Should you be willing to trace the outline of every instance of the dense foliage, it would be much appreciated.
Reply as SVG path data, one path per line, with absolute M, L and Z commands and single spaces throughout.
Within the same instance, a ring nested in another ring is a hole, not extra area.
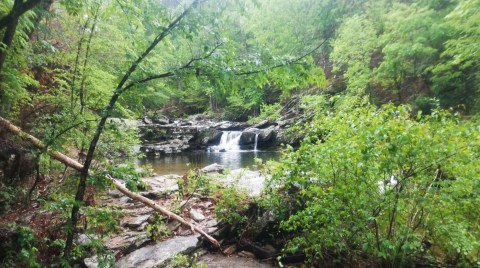
M 116 212 L 83 206 L 94 193 L 105 186 L 104 176 L 111 175 L 125 179 L 133 189 L 143 187 L 133 165 L 120 165 L 136 158 L 131 148 L 138 142 L 137 132 L 129 120 L 160 116 L 177 117 L 201 113 L 212 118 L 256 122 L 281 119 L 283 106 L 297 105 L 303 119 L 314 119 L 305 126 L 296 126 L 290 133 L 306 136 L 298 150 L 289 150 L 273 172 L 270 192 L 265 199 L 265 207 L 274 211 L 281 231 L 289 236 L 286 252 L 305 252 L 311 261 L 336 259 L 341 262 L 379 264 L 387 266 L 409 265 L 418 261 L 440 261 L 462 265 L 479 265 L 478 203 L 479 131 L 477 116 L 480 109 L 479 86 L 480 0 L 247 0 L 135 0 L 0 0 L 0 115 L 37 137 L 49 148 L 65 152 L 86 166 L 80 174 L 69 170 L 23 140 L 0 129 L 0 214 L 8 213 L 20 204 L 28 207 L 32 199 L 53 212 L 50 219 L 64 230 L 33 244 L 35 233 L 24 226 L 11 226 L 20 238 L 18 245 L 9 242 L 5 264 L 39 265 L 35 257 L 51 250 L 58 263 L 63 258 L 75 259 L 87 254 L 83 248 L 71 249 L 80 215 L 93 224 L 83 232 L 92 235 L 101 230 L 115 231 Z M 218 210 L 224 217 L 244 196 L 228 189 Z M 158 239 L 163 230 L 158 225 L 149 231 Z M 89 250 L 102 253 L 100 239 Z M 45 189 L 40 197 L 39 184 Z
M 375 263 L 390 267 L 409 266 L 424 259 L 435 262 L 434 257 L 442 257 L 443 261 L 465 266 L 478 265 L 480 245 L 478 223 L 480 215 L 475 208 L 480 202 L 479 186 L 480 162 L 480 135 L 478 122 L 462 122 L 457 115 L 445 111 L 437 110 L 426 116 L 419 113 L 412 116 L 409 106 L 384 106 L 379 109 L 355 100 L 348 105 L 319 113 L 310 126 L 299 150 L 287 152 L 272 174 L 271 191 L 265 200 L 267 205 L 280 218 L 282 229 L 294 233 L 286 248 L 289 252 L 305 251 L 312 261 L 332 258 L 342 263 Z

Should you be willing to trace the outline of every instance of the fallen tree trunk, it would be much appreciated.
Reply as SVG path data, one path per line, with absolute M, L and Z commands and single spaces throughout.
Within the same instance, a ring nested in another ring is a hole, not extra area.
M 160 206 L 150 199 L 130 191 L 119 181 L 109 176 L 106 176 L 115 186 L 118 190 L 127 196 L 152 208 L 156 211 L 185 225 L 192 229 L 192 231 L 197 232 L 203 236 L 215 246 L 220 247 L 219 242 L 205 232 L 199 227 L 187 221 L 181 217 Z M 50 156 L 66 165 L 71 167 L 79 171 L 83 170 L 83 165 L 66 155 L 48 148 L 37 138 L 23 131 L 18 127 L 14 125 L 4 118 L 0 117 L 0 126 L 4 129 L 27 140 L 37 147 L 43 150 L 46 150 Z

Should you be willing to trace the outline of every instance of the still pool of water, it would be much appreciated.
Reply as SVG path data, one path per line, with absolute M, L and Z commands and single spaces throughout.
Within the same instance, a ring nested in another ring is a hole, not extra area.
M 139 164 L 143 165 L 147 164 L 151 165 L 155 173 L 159 175 L 176 174 L 186 174 L 189 170 L 197 168 L 202 168 L 208 165 L 215 163 L 222 165 L 229 169 L 248 168 L 255 169 L 255 158 L 262 159 L 262 163 L 271 160 L 278 160 L 280 157 L 280 152 L 276 151 L 236 151 L 218 152 L 196 151 L 194 152 L 186 152 L 175 154 L 165 155 L 153 158 L 146 158 L 139 160 Z

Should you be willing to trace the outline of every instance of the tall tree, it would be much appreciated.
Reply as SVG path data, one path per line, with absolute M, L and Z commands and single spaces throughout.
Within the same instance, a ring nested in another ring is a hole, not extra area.
M 440 100 L 443 107 L 450 107 L 460 105 L 465 107 L 466 111 L 471 112 L 476 112 L 480 111 L 480 103 L 478 99 L 480 90 L 480 65 L 478 60 L 480 53 L 478 46 L 480 39 L 480 0 L 462 0 L 454 10 L 446 16 L 446 23 L 454 29 L 454 36 L 445 43 L 446 48 L 442 55 L 442 62 L 437 65 L 433 70 L 434 75 L 433 80 L 433 88 L 436 95 Z
M 8 48 L 12 45 L 16 30 L 19 22 L 19 18 L 26 12 L 34 8 L 38 4 L 43 0 L 29 0 L 25 1 L 21 0 L 15 0 L 12 8 L 9 13 L 0 19 L 0 30 L 6 28 L 2 39 L 3 47 L 0 51 L 0 82 L 1 80 L 1 72 L 3 68 L 6 58 L 8 52 Z M 1 86 L 0 89 L 1 92 Z

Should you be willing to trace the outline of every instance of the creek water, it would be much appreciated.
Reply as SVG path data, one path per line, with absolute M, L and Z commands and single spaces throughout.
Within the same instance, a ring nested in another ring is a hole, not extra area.
M 229 169 L 248 168 L 253 170 L 258 169 L 258 167 L 255 162 L 255 158 L 261 159 L 263 164 L 264 163 L 269 160 L 278 160 L 280 157 L 280 152 L 276 151 L 227 151 L 223 152 L 213 151 L 201 151 L 185 152 L 174 154 L 163 155 L 155 158 L 144 158 L 139 160 L 139 164 L 143 165 L 147 164 L 151 166 L 155 173 L 159 175 L 176 174 L 180 175 L 185 174 L 191 169 L 202 168 L 208 165 L 215 163 L 222 165 Z

